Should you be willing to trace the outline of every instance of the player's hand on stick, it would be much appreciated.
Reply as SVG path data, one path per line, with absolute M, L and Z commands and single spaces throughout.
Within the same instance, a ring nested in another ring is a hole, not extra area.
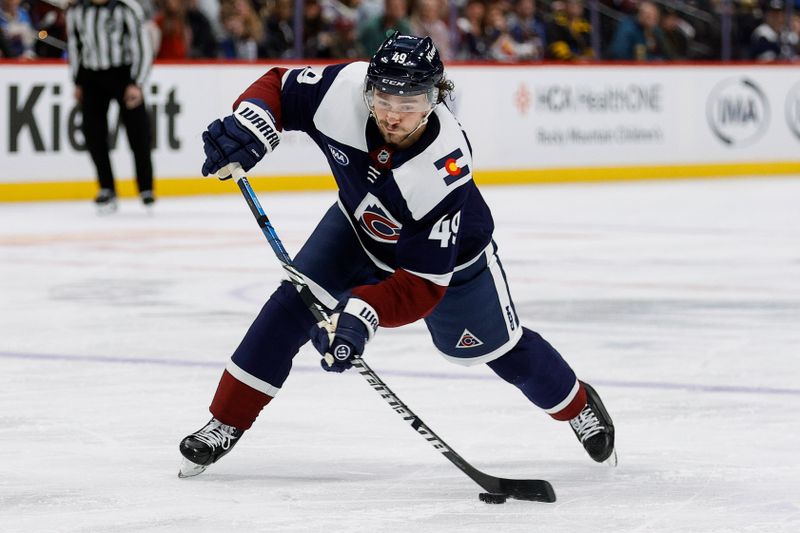
M 279 144 L 280 138 L 273 115 L 268 107 L 262 100 L 250 99 L 241 102 L 233 114 L 211 123 L 202 135 L 206 159 L 201 169 L 204 176 L 218 174 L 219 179 L 228 179 L 231 175 L 225 167 L 231 163 L 239 163 L 245 171 L 249 171 L 259 161 Z
M 332 316 L 330 324 L 325 324 L 321 327 L 314 327 L 311 334 L 311 341 L 323 357 L 321 364 L 322 368 L 327 371 L 340 373 L 352 367 L 352 361 L 363 354 L 366 343 L 374 336 L 379 324 L 377 313 L 369 304 L 359 298 L 349 298 L 337 307 Z

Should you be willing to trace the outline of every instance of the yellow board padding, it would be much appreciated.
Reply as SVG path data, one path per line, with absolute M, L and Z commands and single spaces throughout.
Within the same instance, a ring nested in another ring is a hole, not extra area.
M 0 202 L 63 200 L 85 200 L 94 198 L 98 190 L 98 186 L 95 182 L 77 181 L 7 183 L 0 183 Z M 157 197 L 225 194 L 230 194 L 239 190 L 234 186 L 221 182 L 215 178 L 198 176 L 194 178 L 174 178 L 156 179 L 154 189 Z M 316 176 L 293 176 L 247 177 L 255 191 L 296 191 L 329 190 L 335 189 L 335 183 L 331 175 L 320 175 Z M 123 198 L 132 198 L 137 196 L 138 192 L 133 179 L 117 179 L 117 195 Z
M 800 175 L 800 161 L 780 161 L 774 162 L 610 167 L 557 168 L 514 170 L 482 170 L 475 173 L 475 181 L 481 185 L 497 185 L 555 183 L 610 182 L 618 181 L 717 178 L 744 176 Z M 0 183 L 0 202 L 63 200 L 84 200 L 93 198 L 99 187 L 92 181 L 60 181 L 52 182 Z M 335 189 L 335 183 L 331 175 L 310 175 L 306 176 L 247 176 L 251 184 L 256 191 L 310 191 Z M 189 178 L 174 178 L 156 179 L 155 188 L 157 197 L 225 194 L 234 192 L 235 188 L 227 187 L 214 178 L 197 176 Z M 133 179 L 118 180 L 118 194 L 122 197 L 135 197 L 137 193 Z

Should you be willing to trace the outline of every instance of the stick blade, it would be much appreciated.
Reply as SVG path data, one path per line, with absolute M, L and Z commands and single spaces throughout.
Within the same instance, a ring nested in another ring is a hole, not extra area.
M 555 492 L 551 484 L 545 480 L 514 480 L 501 478 L 497 478 L 497 490 L 490 491 L 506 494 L 511 498 L 519 500 L 543 502 L 548 503 L 552 503 L 556 501 L 556 497 Z

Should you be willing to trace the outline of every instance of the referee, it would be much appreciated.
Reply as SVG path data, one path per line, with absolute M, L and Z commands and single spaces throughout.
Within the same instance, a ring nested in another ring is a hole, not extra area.
M 110 213 L 116 210 L 116 188 L 109 155 L 108 107 L 112 99 L 118 102 L 122 119 L 134 157 L 137 183 L 141 199 L 145 206 L 154 204 L 150 122 L 144 103 L 142 88 L 152 64 L 153 56 L 143 9 L 137 0 L 76 0 L 67 12 L 69 64 L 75 87 L 75 98 L 82 106 L 83 119 L 82 128 L 88 150 L 95 166 L 100 189 L 95 201 L 100 213 Z

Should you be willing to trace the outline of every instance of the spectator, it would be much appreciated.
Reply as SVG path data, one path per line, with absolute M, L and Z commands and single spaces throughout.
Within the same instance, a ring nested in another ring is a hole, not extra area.
M 191 36 L 188 57 L 193 58 L 215 58 L 217 55 L 217 40 L 211 22 L 205 14 L 199 7 L 198 0 L 184 0 L 187 2 L 186 19 Z
M 738 0 L 733 3 L 731 38 L 731 58 L 735 60 L 751 60 L 750 39 L 756 27 L 761 23 L 762 13 L 758 0 Z M 709 41 L 715 36 L 719 39 L 718 35 L 710 35 L 706 28 L 696 25 L 698 32 L 698 40 L 707 44 L 711 44 L 714 51 L 713 58 L 719 59 L 721 52 L 720 47 L 714 45 Z M 717 17 L 721 17 L 725 4 L 719 3 L 712 7 L 711 13 Z
M 488 48 L 485 37 L 485 19 L 486 7 L 483 0 L 467 0 L 462 16 L 457 19 L 457 27 L 459 42 L 457 50 L 457 56 L 461 59 L 484 59 L 488 57 Z
M 320 0 L 321 9 L 323 18 L 331 23 L 336 24 L 340 19 L 345 19 L 354 25 L 358 24 L 359 16 L 359 6 L 362 0 Z
M 13 58 L 34 58 L 33 46 L 37 36 L 29 14 L 25 8 L 20 6 L 21 0 L 0 0 L 0 31 L 3 35 L 7 51 L 7 56 Z
M 592 29 L 591 24 L 583 17 L 584 7 L 584 0 L 554 0 L 551 5 L 553 12 L 553 18 L 547 26 L 547 38 L 546 58 L 568 61 L 574 61 L 587 60 L 593 58 L 593 50 L 591 44 L 591 35 Z
M 332 38 L 331 48 L 333 57 L 356 59 L 360 54 L 360 47 L 358 36 L 359 6 L 362 0 L 322 0 L 322 18 L 332 28 L 330 34 Z
M 29 12 L 33 28 L 38 31 L 40 35 L 44 32 L 43 36 L 35 41 L 34 48 L 35 57 L 48 58 L 59 58 L 64 57 L 67 38 L 66 23 L 66 11 L 61 7 L 54 5 L 55 0 L 46 1 L 42 0 L 33 0 L 29 2 L 30 8 Z
M 389 34 L 390 36 L 394 31 L 398 31 L 402 34 L 412 34 L 410 23 L 407 17 L 408 13 L 408 5 L 407 0 L 385 0 L 384 7 L 384 13 L 377 17 L 370 19 L 359 31 L 359 39 L 362 56 L 369 56 L 373 55 Z
M 157 59 L 184 59 L 188 57 L 191 37 L 191 32 L 186 17 L 186 4 L 184 0 L 160 0 L 153 20 L 160 31 L 160 46 L 156 55 Z
M 292 0 L 277 0 L 271 12 L 264 22 L 264 32 L 265 36 L 258 54 L 262 57 L 275 58 L 288 58 L 292 56 L 295 38 L 293 26 L 293 10 L 294 8 Z
M 530 43 L 535 47 L 535 52 L 530 59 L 541 59 L 544 55 L 544 50 L 546 47 L 546 31 L 545 24 L 538 15 L 535 0 L 517 0 L 515 4 L 513 13 L 509 17 L 509 23 L 510 33 L 517 43 Z
M 769 0 L 764 9 L 763 22 L 753 31 L 750 41 L 750 53 L 753 60 L 764 62 L 769 62 L 781 59 L 788 59 L 791 52 L 784 49 L 784 41 L 787 36 L 781 36 L 785 26 L 785 6 L 782 0 Z
M 630 15 L 635 14 L 638 8 L 639 0 L 601 0 L 601 3 L 606 6 L 613 10 L 618 12 L 624 15 Z
M 800 12 L 795 11 L 793 15 L 790 27 L 789 41 L 791 53 L 791 59 L 796 60 L 800 57 Z M 800 6 L 795 8 L 796 9 L 800 10 Z
M 690 44 L 695 36 L 695 30 L 687 21 L 682 18 L 674 8 L 666 7 L 661 20 L 661 29 L 668 49 L 672 51 L 672 59 L 684 60 L 689 58 Z
M 306 0 L 304 4 L 304 38 L 303 55 L 307 58 L 335 58 L 334 45 L 336 38 L 332 25 L 323 17 L 322 8 L 318 0 Z
M 460 59 L 484 59 L 488 58 L 488 45 L 485 36 L 485 21 L 486 7 L 483 0 L 468 0 L 464 10 L 463 16 L 458 19 L 457 24 L 459 35 L 459 50 L 458 55 Z
M 488 57 L 494 60 L 508 62 L 530 59 L 539 59 L 535 57 L 536 49 L 532 43 L 518 43 L 512 36 L 509 30 L 506 14 L 503 10 L 503 5 L 499 3 L 493 3 L 487 7 L 486 22 L 486 35 L 488 46 Z
M 430 36 L 440 55 L 443 61 L 450 61 L 453 57 L 449 29 L 441 17 L 439 0 L 416 0 L 410 19 L 411 25 L 411 33 L 417 36 L 423 37 Z
M 362 26 L 366 22 L 382 14 L 384 10 L 384 0 L 360 0 L 358 7 L 358 27 Z
M 232 59 L 255 60 L 258 56 L 258 44 L 261 40 L 263 35 L 262 23 L 248 0 L 224 0 L 221 5 L 220 14 L 227 36 L 220 44 L 222 57 Z
M 674 59 L 674 54 L 668 44 L 660 27 L 660 14 L 659 9 L 652 1 L 645 0 L 640 3 L 636 18 L 628 16 L 620 23 L 615 32 L 608 50 L 609 59 L 647 61 Z
M 221 41 L 227 36 L 222 24 L 222 18 L 220 13 L 221 9 L 221 0 L 192 0 L 196 5 L 196 9 L 207 19 L 211 27 L 216 44 Z
M 10 48 L 6 41 L 5 35 L 3 31 L 0 31 L 0 58 L 5 58 L 10 57 Z

